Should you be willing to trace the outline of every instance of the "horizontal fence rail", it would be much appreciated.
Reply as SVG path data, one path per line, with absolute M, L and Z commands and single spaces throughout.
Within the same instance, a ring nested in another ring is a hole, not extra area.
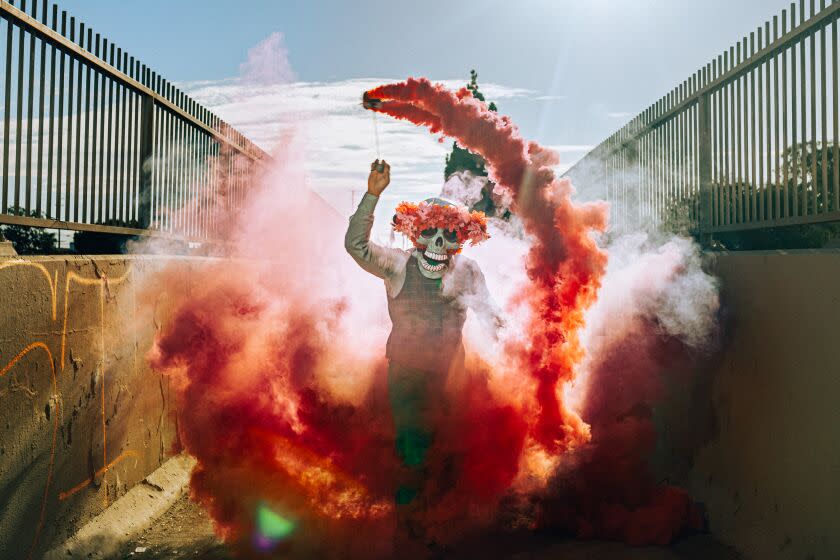
M 114 43 L 46 0 L 0 1 L 0 64 L 3 76 L 0 130 L 0 159 L 3 168 L 0 189 L 0 223 L 86 231 L 159 236 L 198 241 L 219 241 L 225 222 L 242 206 L 252 174 L 268 159 L 267 154 L 226 123 Z
M 840 220 L 840 163 L 838 137 L 838 83 L 838 19 L 840 15 L 840 1 L 799 0 L 742 39 L 617 131 L 565 173 L 577 184 L 603 184 L 612 207 L 613 228 L 618 231 L 647 227 L 709 233 Z

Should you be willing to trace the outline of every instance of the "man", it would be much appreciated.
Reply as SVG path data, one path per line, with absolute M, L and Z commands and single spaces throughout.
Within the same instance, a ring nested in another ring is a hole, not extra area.
M 346 250 L 363 269 L 384 280 L 392 326 L 386 349 L 388 361 L 388 393 L 395 426 L 397 452 L 406 472 L 396 491 L 395 499 L 402 524 L 411 524 L 413 516 L 423 509 L 427 454 L 433 442 L 436 424 L 445 413 L 444 386 L 449 375 L 463 368 L 464 352 L 462 333 L 467 308 L 472 308 L 483 323 L 498 327 L 502 322 L 497 308 L 489 296 L 483 274 L 475 262 L 459 254 L 465 242 L 478 243 L 488 238 L 484 215 L 435 197 L 417 204 L 403 203 L 398 206 L 393 225 L 395 230 L 406 235 L 414 244 L 414 249 L 407 251 L 377 245 L 369 241 L 375 207 L 381 194 L 390 183 L 390 165 L 377 159 L 371 166 L 367 190 L 349 224 L 345 239 Z

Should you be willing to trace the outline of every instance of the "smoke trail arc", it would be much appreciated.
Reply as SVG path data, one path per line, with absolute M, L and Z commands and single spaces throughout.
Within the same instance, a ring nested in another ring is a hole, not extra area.
M 381 100 L 367 108 L 426 127 L 432 132 L 455 138 L 459 144 L 485 158 L 492 181 L 513 195 L 513 210 L 522 219 L 525 229 L 533 238 L 526 265 L 529 283 L 523 297 L 532 314 L 526 340 L 509 341 L 508 349 L 522 370 L 527 371 L 536 383 L 537 418 L 530 435 L 548 452 L 557 454 L 589 439 L 586 423 L 560 399 L 560 388 L 575 378 L 577 367 L 585 356 L 580 337 L 586 310 L 593 304 L 606 269 L 607 253 L 597 246 L 592 234 L 607 229 L 609 207 L 603 202 L 578 204 L 572 201 L 574 190 L 569 180 L 556 178 L 553 168 L 558 162 L 557 154 L 523 138 L 509 117 L 491 111 L 465 88 L 453 92 L 424 78 L 411 78 L 403 82 L 384 85 L 366 92 L 365 97 Z

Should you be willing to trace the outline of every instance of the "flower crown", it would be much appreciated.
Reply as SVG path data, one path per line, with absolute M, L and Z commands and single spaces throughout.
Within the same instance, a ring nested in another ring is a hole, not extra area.
M 467 207 L 450 204 L 440 204 L 433 202 L 423 201 L 419 203 L 402 202 L 397 206 L 393 224 L 394 231 L 404 234 L 416 245 L 421 231 L 430 228 L 438 228 L 456 231 L 459 244 L 469 242 L 474 245 L 488 239 L 487 227 L 485 213 L 477 211 L 469 211 Z

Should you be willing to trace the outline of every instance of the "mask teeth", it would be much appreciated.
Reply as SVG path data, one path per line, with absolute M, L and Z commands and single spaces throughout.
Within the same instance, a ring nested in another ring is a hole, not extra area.
M 448 260 L 449 256 L 448 254 L 442 254 L 436 253 L 428 249 L 426 249 L 424 253 L 425 256 L 432 259 L 442 261 Z
M 441 270 L 445 267 L 445 263 L 443 263 L 436 265 L 431 265 L 429 264 L 425 261 L 421 259 L 420 262 L 421 262 L 421 266 L 428 271 L 432 272 L 436 272 Z

